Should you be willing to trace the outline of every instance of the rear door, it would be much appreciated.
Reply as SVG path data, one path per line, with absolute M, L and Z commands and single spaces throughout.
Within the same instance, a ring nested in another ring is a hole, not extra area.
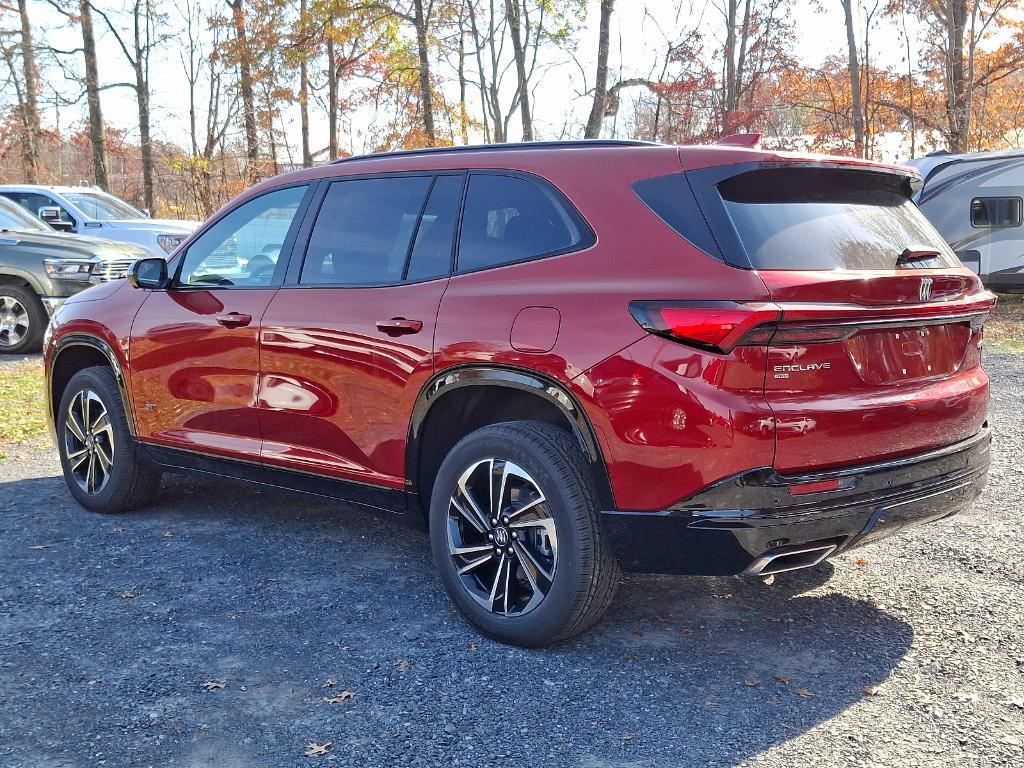
M 907 176 L 855 167 L 790 165 L 752 168 L 703 185 L 695 173 L 696 191 L 726 258 L 738 266 L 755 269 L 782 313 L 769 345 L 765 392 L 776 419 L 776 469 L 791 472 L 862 463 L 918 452 L 967 438 L 981 430 L 988 408 L 988 380 L 979 362 L 980 329 L 993 301 L 911 201 Z
M 451 271 L 454 237 L 465 174 L 427 174 L 349 178 L 324 183 L 326 190 L 310 233 L 304 259 L 293 258 L 292 275 L 270 304 L 262 323 L 259 416 L 264 438 L 263 459 L 268 464 L 331 475 L 348 480 L 400 489 L 404 487 L 405 449 L 410 414 L 418 392 L 433 372 L 433 337 L 438 308 Z

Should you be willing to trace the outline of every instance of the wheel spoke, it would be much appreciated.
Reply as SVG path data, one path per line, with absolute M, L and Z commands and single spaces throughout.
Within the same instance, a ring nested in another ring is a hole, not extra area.
M 474 512 L 460 504 L 453 496 L 450 501 L 451 505 L 455 508 L 457 512 L 469 522 L 476 531 L 482 534 L 486 532 L 487 528 L 484 522 L 480 520 L 479 516 Z
M 490 610 L 493 612 L 498 612 L 497 606 L 498 598 L 498 594 L 499 587 L 502 583 L 503 573 L 507 570 L 508 560 L 507 556 L 503 553 L 500 557 L 493 584 L 490 592 L 489 599 Z M 507 586 L 507 574 L 505 577 Z
M 450 554 L 464 557 L 469 555 L 492 550 L 494 545 L 488 544 L 482 544 L 482 545 L 459 547 L 453 547 Z
M 543 528 L 554 547 L 556 540 L 556 530 L 554 522 L 551 518 L 536 518 L 538 519 L 521 520 L 510 524 L 508 528 L 519 530 L 534 528 Z
M 105 410 L 103 410 L 93 422 L 91 426 L 92 432 L 96 435 L 102 432 L 112 432 L 112 426 Z
M 85 489 L 88 493 L 92 493 L 95 485 L 96 465 L 97 461 L 94 454 L 90 453 L 88 460 L 88 464 L 85 483 Z
M 510 520 L 514 520 L 536 506 L 545 502 L 546 500 L 542 494 L 540 497 L 531 501 L 519 508 L 508 513 L 507 516 Z M 514 525 L 510 527 L 515 527 Z
M 77 417 L 73 410 L 69 408 L 69 411 L 66 423 L 67 428 L 77 440 L 84 444 L 86 439 L 85 436 L 84 431 L 78 421 Z
M 535 578 L 539 575 L 547 584 L 541 589 L 546 593 L 553 579 L 553 574 L 548 571 L 538 560 L 530 549 L 519 542 L 515 542 L 513 546 L 516 553 L 525 570 L 530 574 L 530 580 L 539 584 Z
M 458 490 L 469 506 L 469 509 L 476 518 L 474 525 L 481 533 L 486 531 L 489 528 L 487 519 L 467 487 L 467 482 L 472 472 L 471 470 L 463 475 L 458 484 Z
M 103 471 L 105 477 L 108 475 L 112 466 L 112 461 L 111 457 L 107 455 L 106 450 L 98 442 L 95 447 L 95 451 L 99 464 L 100 469 Z
M 482 565 L 492 560 L 494 556 L 492 551 L 488 551 L 485 555 L 469 562 L 458 570 L 459 575 L 465 575 L 473 571 Z
M 85 448 L 69 453 L 67 457 L 72 471 L 77 470 L 88 457 L 90 452 Z

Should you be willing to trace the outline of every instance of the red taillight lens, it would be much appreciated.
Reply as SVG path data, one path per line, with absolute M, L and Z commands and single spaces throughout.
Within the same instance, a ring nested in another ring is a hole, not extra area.
M 761 325 L 777 321 L 781 313 L 776 305 L 768 303 L 747 304 L 731 302 L 673 302 L 635 301 L 630 303 L 631 314 L 645 330 L 672 338 L 697 347 L 717 352 L 727 352 L 739 345 L 766 344 L 772 335 L 772 328 L 757 328 Z

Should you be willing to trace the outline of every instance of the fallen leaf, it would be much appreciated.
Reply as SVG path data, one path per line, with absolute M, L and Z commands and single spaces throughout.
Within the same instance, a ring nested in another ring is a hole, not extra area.
M 344 690 L 337 694 L 322 698 L 324 701 L 331 704 L 342 703 L 354 699 L 356 694 L 348 690 Z
M 222 690 L 227 687 L 227 681 L 217 680 L 210 680 L 203 683 L 202 687 L 205 691 Z
M 796 694 L 803 698 L 807 698 L 812 697 L 816 694 L 805 688 L 800 688 L 796 690 Z
M 791 682 L 791 678 L 787 676 L 783 675 L 775 675 L 774 678 L 775 681 L 781 684 L 787 684 Z
M 336 686 L 337 682 L 335 678 L 327 678 L 323 684 L 321 688 L 332 688 Z
M 633 740 L 634 736 L 630 735 L 625 735 L 621 737 L 620 737 L 622 742 L 627 742 Z
M 319 743 L 315 741 L 308 741 L 305 750 L 304 755 L 308 757 L 313 757 L 326 755 L 330 750 L 334 743 L 329 741 L 323 743 Z
M 409 669 L 413 666 L 412 662 L 406 659 L 402 659 L 396 662 L 394 666 L 400 670 L 404 671 Z
M 867 566 L 870 562 L 868 560 L 862 557 L 856 559 L 856 565 L 863 567 Z
M 120 593 L 119 597 L 126 600 L 136 598 L 141 594 L 137 592 L 129 590 L 124 592 Z
M 695 631 L 690 628 L 682 628 L 680 631 L 682 635 L 689 637 L 694 635 Z
M 468 647 L 469 652 L 473 652 L 477 651 L 477 644 L 475 643 L 470 643 Z
M 162 536 L 167 537 L 172 537 L 175 535 L 173 530 L 168 530 L 163 532 Z
M 644 634 L 643 630 L 639 629 L 635 629 L 630 633 L 634 636 L 640 637 Z
M 762 681 L 757 679 L 748 679 L 742 681 L 742 685 L 749 687 L 757 687 L 762 685 Z
M 868 686 L 863 689 L 864 693 L 869 696 L 879 696 L 883 694 L 883 688 L 877 684 L 873 686 Z

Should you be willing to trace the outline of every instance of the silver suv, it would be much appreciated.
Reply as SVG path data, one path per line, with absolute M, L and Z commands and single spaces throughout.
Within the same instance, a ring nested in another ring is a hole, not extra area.
M 150 218 L 147 212 L 136 209 L 122 200 L 95 187 L 24 185 L 0 185 L 0 195 L 20 205 L 57 230 L 82 234 L 135 245 L 145 249 L 154 256 L 167 256 L 198 227 L 198 222 L 183 220 L 162 220 Z

